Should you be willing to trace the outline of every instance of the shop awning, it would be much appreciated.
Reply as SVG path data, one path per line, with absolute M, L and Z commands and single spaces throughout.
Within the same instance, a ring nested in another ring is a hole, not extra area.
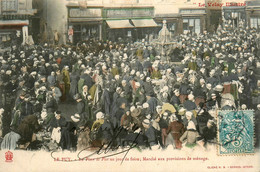
M 137 26 L 137 28 L 140 27 L 158 27 L 158 26 L 153 19 L 132 19 L 132 21 L 136 28 Z
M 29 20 L 1 20 L 0 22 L 0 26 L 4 26 L 15 25 L 21 25 L 21 26 L 25 25 L 29 25 Z
M 128 28 L 134 28 L 134 26 L 129 23 L 129 20 L 106 20 L 106 21 L 108 25 L 111 29 Z

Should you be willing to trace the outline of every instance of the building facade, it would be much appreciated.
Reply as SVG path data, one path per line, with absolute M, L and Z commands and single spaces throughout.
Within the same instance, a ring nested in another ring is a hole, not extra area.
M 74 43 L 81 41 L 87 40 L 90 38 L 94 39 L 105 40 L 120 41 L 120 39 L 132 41 L 139 40 L 144 38 L 149 39 L 154 33 L 158 31 L 158 25 L 154 22 L 153 18 L 154 14 L 154 7 L 146 2 L 140 1 L 117 1 L 112 0 L 108 1 L 103 1 L 99 4 L 96 0 L 94 4 L 90 1 L 77 2 L 73 1 L 67 4 L 68 16 L 68 25 L 70 41 Z
M 206 14 L 205 5 L 202 5 L 206 3 L 205 2 L 204 0 L 155 0 L 154 4 L 155 8 L 155 21 L 160 25 L 162 25 L 163 20 L 166 20 L 168 29 L 172 34 L 172 36 L 177 35 L 183 33 L 190 32 L 198 34 L 203 32 L 206 28 Z
M 247 5 L 246 12 L 246 18 L 248 22 L 247 23 L 250 28 L 254 28 L 259 30 L 258 31 L 260 30 L 260 1 L 254 0 L 256 1 L 246 1 L 246 7 Z
M 144 39 L 148 40 L 156 39 L 161 28 L 164 20 L 166 20 L 168 29 L 171 33 L 171 37 L 184 33 L 190 32 L 198 34 L 205 31 L 214 32 L 223 21 L 228 20 L 232 22 L 234 26 L 238 26 L 239 21 L 243 21 L 247 26 L 259 28 L 259 0 L 246 1 L 242 0 L 33 0 L 42 2 L 42 11 L 40 19 L 40 33 L 43 42 L 64 44 L 69 43 L 75 44 L 89 39 L 118 41 L 123 40 L 135 41 Z
M 33 43 L 32 34 L 33 34 L 32 29 L 34 27 L 38 27 L 33 25 L 32 21 L 34 14 L 38 11 L 35 9 L 33 9 L 32 4 L 32 0 L 1 0 L 0 3 L 0 44 L 3 45 L 13 43 L 21 44 L 29 43 Z
M 260 28 L 260 1 L 258 0 L 245 1 L 243 0 L 207 0 L 205 6 L 206 6 L 207 14 L 207 30 L 211 31 L 215 31 L 218 25 L 219 24 L 221 24 L 226 21 L 232 22 L 231 23 L 233 27 L 238 27 L 241 22 L 245 27 L 255 28 L 258 29 Z

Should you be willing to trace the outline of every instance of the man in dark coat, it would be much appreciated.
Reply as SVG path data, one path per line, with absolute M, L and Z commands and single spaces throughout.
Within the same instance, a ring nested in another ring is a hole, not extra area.
M 119 108 L 116 112 L 114 118 L 114 123 L 113 121 L 114 127 L 114 128 L 118 128 L 119 127 L 121 123 L 121 119 L 124 114 L 125 114 L 126 104 L 127 103 L 123 102 L 119 105 Z
M 127 82 L 126 80 L 122 80 L 121 85 L 122 83 L 122 90 L 124 94 L 124 96 L 130 103 L 132 99 L 132 91 L 130 86 Z
M 155 94 L 154 91 L 153 86 L 151 82 L 151 78 L 149 77 L 147 77 L 146 80 L 147 81 L 143 83 L 143 87 L 146 95 L 150 95 L 148 94 L 153 95 Z
M 58 106 L 58 105 L 54 97 L 53 98 L 53 94 L 52 92 L 48 92 L 47 96 L 45 97 L 47 97 L 46 100 L 46 108 L 47 114 L 52 114 L 57 110 Z
M 33 113 L 33 104 L 29 101 L 30 97 L 28 94 L 26 96 L 25 94 L 24 102 L 21 103 L 19 109 L 21 113 L 21 120 L 25 117 L 29 115 L 32 115 Z
M 66 120 L 62 115 L 61 117 L 61 113 L 60 111 L 56 111 L 55 113 L 55 117 L 51 122 L 51 131 L 55 128 L 59 129 L 61 133 L 61 137 L 59 145 L 60 145 L 63 150 L 65 149 L 70 150 L 71 147 L 72 149 L 72 141 L 70 137 L 70 133 L 68 127 L 69 126 L 67 121 Z
M 152 148 L 154 146 L 159 145 L 159 141 L 157 140 L 156 131 L 154 127 L 153 127 L 148 119 L 144 119 L 146 120 L 143 120 L 142 124 L 144 128 L 144 132 L 143 130 L 144 136 L 145 136 L 147 140 L 146 141 L 148 147 Z
M 174 94 L 171 99 L 170 102 L 178 111 L 179 107 L 179 106 L 181 103 L 179 98 L 180 94 L 178 89 L 176 89 L 175 91 L 174 89 Z
M 208 110 L 215 109 L 216 108 L 220 108 L 221 106 L 220 105 L 221 97 L 216 93 L 212 93 L 211 95 L 211 99 L 209 100 L 208 101 L 206 104 Z
M 89 89 L 93 86 L 94 83 L 92 79 L 89 74 L 90 72 L 89 71 L 85 71 L 84 74 L 83 74 L 79 77 L 82 79 L 84 79 L 84 84 L 82 85 L 87 85 Z
M 156 112 L 156 108 L 158 104 L 158 102 L 156 98 L 155 97 L 151 97 L 151 94 L 147 94 L 146 96 L 147 102 L 149 105 L 149 111 L 151 114 L 155 114 Z
M 185 106 L 183 107 L 189 111 L 195 110 L 196 109 L 196 105 L 194 101 L 194 97 L 191 93 L 189 96 L 188 94 L 188 100 L 185 101 L 183 105 Z
M 85 104 L 81 96 L 79 95 L 81 94 L 76 94 L 74 97 L 75 101 L 76 99 L 77 105 L 77 114 L 79 114 L 81 118 L 81 119 L 88 120 L 89 118 L 89 117 L 85 110 Z
M 198 125 L 198 131 L 201 136 L 203 133 L 203 131 L 207 126 L 208 119 L 209 120 L 214 118 L 205 110 L 207 109 L 201 109 L 198 114 L 197 118 L 196 118 Z
M 109 85 L 106 85 L 106 87 L 103 92 L 101 102 L 102 100 L 101 105 L 102 103 L 102 108 L 106 115 L 109 115 L 111 110 L 111 95 L 109 91 Z
M 203 134 L 201 135 L 204 141 L 204 146 L 207 147 L 209 143 L 210 144 L 215 143 L 215 139 L 217 134 L 217 129 L 215 124 L 213 120 L 208 120 L 207 125 L 203 130 Z

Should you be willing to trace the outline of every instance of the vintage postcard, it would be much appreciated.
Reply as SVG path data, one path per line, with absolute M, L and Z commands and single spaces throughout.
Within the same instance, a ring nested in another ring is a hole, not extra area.
M 254 0 L 0 0 L 0 171 L 48 172 L 87 171 L 160 171 L 195 172 L 199 171 L 260 172 L 259 138 L 260 132 L 260 0 Z

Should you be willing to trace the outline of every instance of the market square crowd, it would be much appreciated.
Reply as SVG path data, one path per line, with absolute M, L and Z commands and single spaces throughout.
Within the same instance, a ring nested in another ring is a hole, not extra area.
M 91 146 L 108 145 L 114 147 L 125 147 L 134 142 L 140 147 L 146 149 L 160 149 L 171 148 L 178 149 L 199 147 L 207 150 L 216 144 L 218 110 L 240 110 L 255 109 L 255 146 L 259 148 L 260 78 L 260 43 L 259 30 L 240 26 L 235 29 L 227 23 L 213 34 L 205 32 L 198 35 L 189 33 L 177 36 L 174 43 L 167 50 L 167 58 L 162 55 L 158 45 L 143 40 L 136 42 L 125 42 L 121 39 L 117 42 L 106 41 L 104 42 L 91 39 L 81 42 L 77 46 L 69 45 L 58 46 L 45 44 L 41 45 L 25 46 L 14 45 L 0 55 L 0 100 L 1 116 L 0 127 L 1 149 L 50 150 L 81 150 Z M 73 103 L 76 114 L 71 114 L 70 120 L 66 119 L 60 106 Z M 172 61 L 181 61 L 176 64 Z

